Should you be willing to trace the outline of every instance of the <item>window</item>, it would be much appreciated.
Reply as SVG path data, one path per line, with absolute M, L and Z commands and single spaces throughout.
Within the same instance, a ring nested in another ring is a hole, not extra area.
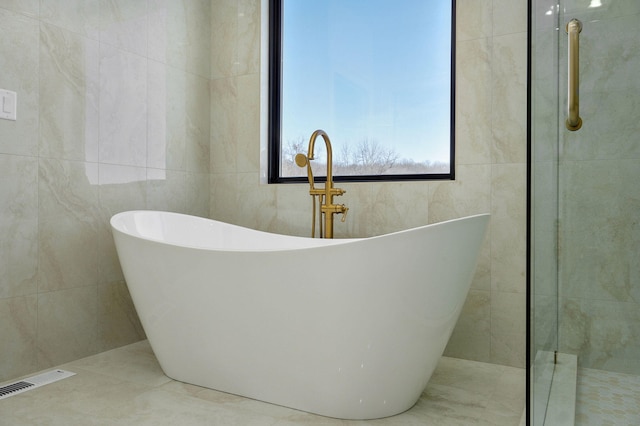
M 309 136 L 317 129 L 325 130 L 332 141 L 334 175 L 335 181 L 454 179 L 454 30 L 455 0 L 270 0 L 269 83 L 269 183 L 306 181 L 306 171 L 295 164 L 294 157 L 297 152 L 307 153 Z M 324 144 L 321 139 L 316 142 L 314 174 L 324 175 Z

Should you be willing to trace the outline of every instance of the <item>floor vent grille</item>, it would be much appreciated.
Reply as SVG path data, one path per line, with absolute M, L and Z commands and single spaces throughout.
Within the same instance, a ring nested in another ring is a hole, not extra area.
M 0 387 L 0 400 L 48 384 L 55 382 L 59 380 L 73 376 L 75 373 L 63 370 L 56 369 L 48 372 L 14 382 Z

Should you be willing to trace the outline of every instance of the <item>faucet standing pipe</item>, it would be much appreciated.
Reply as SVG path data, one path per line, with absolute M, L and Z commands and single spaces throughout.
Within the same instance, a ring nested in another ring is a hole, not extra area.
M 343 216 L 341 221 L 345 221 L 348 208 L 343 205 L 337 205 L 333 203 L 333 197 L 341 195 L 347 192 L 341 189 L 333 187 L 332 154 L 332 149 L 330 140 L 327 134 L 322 130 L 315 130 L 311 136 L 307 156 L 303 154 L 297 154 L 295 158 L 296 164 L 300 167 L 307 166 L 307 170 L 310 186 L 310 194 L 314 199 L 314 214 L 312 232 L 312 237 L 314 236 L 315 226 L 315 197 L 319 195 L 321 204 L 320 210 L 324 217 L 324 238 L 333 238 L 333 215 L 340 212 Z M 314 186 L 314 180 L 309 161 L 314 159 L 314 153 L 315 141 L 318 136 L 322 136 L 326 146 L 327 156 L 327 177 L 324 189 L 316 189 Z

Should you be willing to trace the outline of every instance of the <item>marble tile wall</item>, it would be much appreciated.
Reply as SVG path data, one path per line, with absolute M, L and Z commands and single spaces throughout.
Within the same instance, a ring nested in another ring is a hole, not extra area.
M 154 208 L 207 216 L 209 211 L 210 89 L 211 3 L 207 0 L 0 0 L 0 70 L 0 88 L 18 92 L 18 121 L 0 120 L 0 333 L 0 381 L 139 340 L 144 336 L 123 280 L 108 225 L 109 216 L 122 210 Z
M 457 0 L 457 49 L 456 181 L 448 182 L 357 183 L 340 185 L 347 190 L 343 201 L 351 208 L 346 223 L 338 223 L 335 230 L 336 236 L 349 237 L 371 236 L 477 213 L 491 212 L 492 216 L 491 228 L 482 252 L 479 266 L 461 317 L 445 353 L 450 356 L 523 367 L 525 358 L 526 154 L 527 1 L 523 0 Z M 211 84 L 211 186 L 210 213 L 213 218 L 264 230 L 304 236 L 310 232 L 311 208 L 306 185 L 261 185 L 261 160 L 260 95 L 262 75 L 260 64 L 261 32 L 257 30 L 262 19 L 261 0 L 213 0 Z

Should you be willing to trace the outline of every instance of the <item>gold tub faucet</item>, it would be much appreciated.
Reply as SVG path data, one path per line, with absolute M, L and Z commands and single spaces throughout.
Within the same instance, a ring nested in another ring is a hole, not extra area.
M 316 130 L 311 136 L 307 155 L 300 153 L 295 156 L 295 162 L 300 167 L 307 167 L 307 171 L 310 187 L 309 192 L 313 199 L 312 222 L 312 237 L 315 237 L 316 209 L 316 197 L 318 197 L 320 202 L 319 213 L 324 216 L 324 236 L 323 231 L 322 221 L 320 221 L 320 229 L 319 236 L 322 238 L 333 238 L 333 215 L 337 213 L 342 214 L 342 222 L 346 221 L 346 216 L 348 209 L 344 204 L 334 204 L 333 197 L 343 195 L 346 191 L 333 187 L 332 154 L 332 149 L 330 140 L 327 134 L 322 130 Z M 318 136 L 322 136 L 326 146 L 327 156 L 327 176 L 324 188 L 316 189 L 314 185 L 314 179 L 310 164 L 310 161 L 314 159 L 314 151 L 315 141 Z

